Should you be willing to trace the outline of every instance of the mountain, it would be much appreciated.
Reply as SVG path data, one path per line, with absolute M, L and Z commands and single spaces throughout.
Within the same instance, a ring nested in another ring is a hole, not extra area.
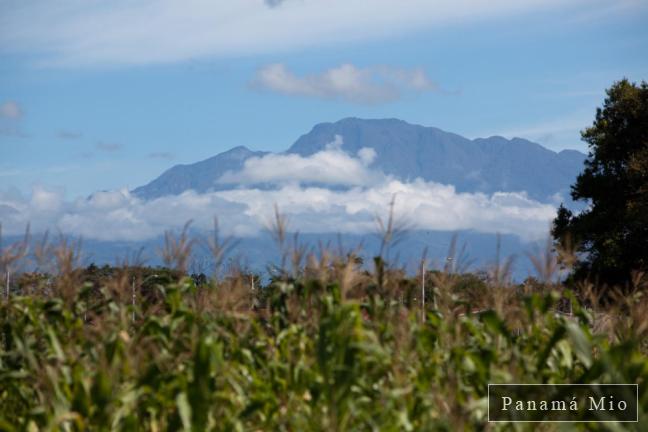
M 3 220 L 2 219 L 10 216 L 19 214 L 19 211 L 13 207 L 9 205 L 5 204 L 0 204 L 0 220 Z
M 241 169 L 245 160 L 254 156 L 264 156 L 267 152 L 252 151 L 243 146 L 239 146 L 199 162 L 187 165 L 178 165 L 174 166 L 146 185 L 137 188 L 132 191 L 134 195 L 144 199 L 153 199 L 167 195 L 177 195 L 191 189 L 200 192 L 205 192 L 214 188 L 216 180 L 227 171 L 235 171 Z
M 584 166 L 585 154 L 571 150 L 565 150 L 557 153 L 525 139 L 515 138 L 510 140 L 497 136 L 472 140 L 437 128 L 410 124 L 398 119 L 369 120 L 354 118 L 348 118 L 332 123 L 321 123 L 297 140 L 286 152 L 307 156 L 322 150 L 339 135 L 344 141 L 342 149 L 353 155 L 364 146 L 372 148 L 377 152 L 372 167 L 404 180 L 420 177 L 428 181 L 454 185 L 459 192 L 476 192 L 491 193 L 499 191 L 526 191 L 530 197 L 542 202 L 553 202 L 556 194 L 561 195 L 563 200 L 568 198 L 570 186 Z M 237 147 L 206 160 L 188 165 L 180 165 L 173 167 L 147 185 L 134 189 L 133 194 L 144 199 L 151 199 L 165 195 L 178 194 L 188 189 L 203 192 L 217 188 L 215 182 L 225 171 L 240 169 L 247 158 L 267 154 L 263 152 L 254 152 L 244 147 Z
M 499 191 L 526 191 L 531 197 L 540 201 L 549 201 L 556 192 L 566 197 L 569 188 L 582 168 L 586 156 L 578 151 L 567 150 L 557 153 L 525 139 L 517 138 L 510 140 L 497 136 L 472 140 L 432 127 L 413 125 L 397 119 L 371 120 L 349 118 L 333 123 L 317 124 L 309 133 L 300 137 L 287 152 L 306 156 L 321 150 L 337 135 L 343 136 L 345 150 L 353 154 L 363 147 L 372 147 L 377 153 L 374 165 L 386 173 L 404 179 L 420 177 L 429 181 L 454 185 L 459 192 L 478 192 L 491 193 Z

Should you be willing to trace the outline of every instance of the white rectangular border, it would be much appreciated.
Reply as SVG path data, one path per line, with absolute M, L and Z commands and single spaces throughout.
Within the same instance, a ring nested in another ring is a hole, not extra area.
M 591 423 L 639 423 L 639 417 L 638 384 L 634 383 L 628 384 L 613 383 L 571 384 L 543 384 L 535 383 L 531 384 L 509 383 L 488 383 L 487 403 L 488 423 Z M 603 385 L 610 386 L 614 385 L 621 386 L 635 386 L 636 390 L 636 396 L 637 400 L 636 407 L 636 420 L 601 420 L 597 421 L 587 420 L 561 420 L 563 421 L 555 420 L 490 420 L 490 387 L 493 386 L 598 386 Z

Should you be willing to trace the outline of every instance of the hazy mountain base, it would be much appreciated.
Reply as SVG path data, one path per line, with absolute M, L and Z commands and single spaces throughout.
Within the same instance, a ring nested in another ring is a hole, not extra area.
M 457 256 L 452 264 L 457 271 L 476 272 L 489 269 L 497 261 L 498 249 L 500 260 L 514 259 L 511 274 L 513 280 L 519 282 L 535 272 L 527 254 L 535 255 L 545 247 L 545 241 L 526 242 L 514 235 L 500 235 L 470 231 L 447 232 L 441 231 L 410 231 L 405 233 L 402 239 L 391 247 L 390 257 L 396 265 L 404 267 L 409 275 L 419 271 L 421 260 L 426 251 L 427 263 L 431 269 L 444 267 L 453 238 L 456 237 Z M 164 244 L 164 236 L 140 242 L 81 240 L 81 265 L 95 264 L 100 265 L 139 261 L 143 264 L 151 266 L 163 265 L 163 260 L 159 253 Z M 243 269 L 268 277 L 268 267 L 279 264 L 281 253 L 270 233 L 262 233 L 259 237 L 231 238 L 232 246 L 225 256 L 224 263 L 236 265 Z M 350 235 L 324 234 L 299 234 L 297 243 L 315 252 L 321 247 L 346 253 L 355 251 L 370 266 L 373 258 L 379 253 L 381 238 L 376 234 Z M 211 236 L 209 232 L 192 231 L 191 236 L 199 240 L 194 250 L 189 272 L 210 274 L 213 270 L 211 254 L 203 241 Z M 19 241 L 23 237 L 11 236 L 4 239 L 7 244 Z M 294 236 L 289 236 L 289 245 L 294 246 Z M 35 235 L 32 240 L 37 243 L 42 236 Z

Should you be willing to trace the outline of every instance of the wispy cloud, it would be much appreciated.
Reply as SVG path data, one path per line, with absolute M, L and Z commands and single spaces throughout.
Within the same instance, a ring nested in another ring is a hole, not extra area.
M 75 140 L 83 137 L 83 134 L 79 132 L 63 130 L 58 132 L 57 136 L 59 139 L 68 140 Z
M 100 141 L 96 143 L 95 148 L 102 151 L 109 152 L 114 152 L 119 150 L 122 148 L 121 144 L 120 144 L 109 142 Z
M 574 16 L 569 20 L 572 25 L 576 25 L 584 23 L 590 23 L 602 20 L 609 20 L 610 16 L 621 14 L 634 13 L 641 9 L 646 10 L 648 9 L 648 4 L 642 0 L 615 0 L 615 1 L 607 3 L 595 8 L 589 8 Z
M 502 0 L 481 1 L 463 0 L 411 0 L 405 3 L 395 0 L 338 0 L 316 1 L 242 0 L 238 1 L 172 0 L 136 0 L 111 4 L 109 8 L 105 3 L 72 0 L 56 2 L 25 1 L 4 3 L 0 17 L 0 51 L 35 54 L 43 65 L 126 65 L 175 62 L 208 57 L 268 53 L 335 43 L 347 43 L 415 31 L 425 28 L 498 18 L 553 8 L 575 13 L 581 11 L 584 3 L 589 10 L 597 10 L 617 2 L 610 0 L 528 0 L 524 1 Z
M 260 68 L 251 84 L 255 87 L 289 95 L 312 97 L 327 99 L 340 99 L 352 102 L 372 104 L 393 101 L 399 99 L 404 92 L 409 91 L 421 92 L 437 90 L 438 86 L 426 75 L 425 71 L 419 68 L 407 69 L 388 67 L 374 67 L 360 68 L 348 63 L 329 69 L 317 74 L 299 76 L 291 72 L 284 64 L 271 64 Z
M 149 159 L 158 159 L 171 160 L 175 157 L 172 153 L 168 152 L 153 152 L 148 154 Z
M 20 105 L 16 101 L 8 100 L 0 104 L 0 135 L 11 137 L 24 138 L 28 136 L 21 130 L 20 125 L 22 119 L 24 115 L 24 113 Z
M 524 138 L 541 144 L 548 148 L 563 149 L 568 148 L 580 150 L 585 150 L 586 146 L 581 140 L 580 131 L 590 126 L 592 122 L 593 112 L 587 111 L 582 112 L 578 111 L 562 117 L 514 127 L 488 131 L 482 131 L 474 136 L 484 136 L 499 135 L 510 139 L 516 137 Z
M 67 164 L 63 165 L 57 165 L 51 166 L 45 169 L 44 171 L 48 173 L 59 174 L 72 171 L 75 171 L 79 169 L 79 165 L 75 164 Z
M 22 131 L 15 125 L 5 124 L 0 124 L 0 135 L 9 137 L 20 138 L 26 138 L 30 136 Z
M 268 7 L 273 8 L 277 7 L 283 3 L 287 1 L 285 0 L 264 0 L 264 2 Z
M 0 177 L 8 177 L 21 175 L 25 172 L 23 170 L 13 169 L 0 169 Z
M 0 105 L 0 117 L 7 119 L 16 120 L 20 120 L 23 116 L 23 111 L 16 101 L 8 100 L 10 101 L 6 101 Z

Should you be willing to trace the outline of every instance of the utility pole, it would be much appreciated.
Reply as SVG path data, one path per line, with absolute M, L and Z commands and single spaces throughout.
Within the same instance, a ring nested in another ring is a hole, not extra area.
M 254 309 L 256 305 L 256 297 L 255 293 L 254 274 L 251 274 L 250 278 L 251 284 L 251 291 L 252 299 L 250 303 L 251 305 L 251 309 Z
M 426 265 L 425 260 L 422 261 L 421 272 L 421 319 L 423 323 L 425 320 L 425 289 L 426 269 Z
M 132 281 L 131 287 L 132 289 L 132 322 L 136 321 L 135 320 L 135 279 L 133 276 Z

